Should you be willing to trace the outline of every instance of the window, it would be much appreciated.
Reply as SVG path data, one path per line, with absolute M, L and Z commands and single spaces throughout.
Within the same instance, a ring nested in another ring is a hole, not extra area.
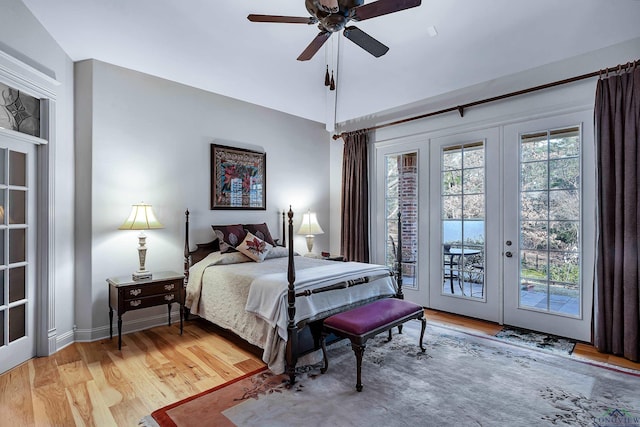
M 442 210 L 441 215 L 442 237 L 443 286 L 441 293 L 471 298 L 485 298 L 485 256 L 485 155 L 483 142 L 475 142 L 467 144 L 444 147 L 441 151 L 441 198 Z
M 525 134 L 520 136 L 520 236 L 519 303 L 520 307 L 575 316 L 580 315 L 580 220 L 581 216 L 580 183 L 580 127 L 572 127 Z
M 417 288 L 418 232 L 418 152 L 389 155 L 385 156 L 386 164 L 385 206 L 387 243 L 385 254 L 386 266 L 395 267 L 396 252 L 402 249 L 402 259 L 403 287 Z M 401 212 L 403 228 L 402 241 L 402 247 L 398 249 L 398 212 Z

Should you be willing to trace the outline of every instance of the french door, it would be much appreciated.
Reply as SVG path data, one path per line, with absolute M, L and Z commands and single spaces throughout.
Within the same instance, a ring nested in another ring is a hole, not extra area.
M 595 238 L 595 170 L 592 117 L 591 111 L 506 126 L 504 132 L 505 148 L 505 161 L 504 236 L 501 248 L 504 255 L 504 323 L 589 342 L 591 338 L 592 293 Z
M 592 127 L 589 113 L 577 113 L 432 139 L 430 143 L 430 306 L 437 309 L 590 342 L 595 231 L 595 178 Z
M 493 128 L 479 131 L 432 139 L 430 145 L 430 253 L 430 302 L 432 308 L 492 321 L 499 322 L 501 313 L 500 254 L 494 249 L 499 246 L 501 217 L 500 202 L 500 171 L 499 128 Z
M 376 191 L 374 195 L 376 232 L 371 234 L 377 262 L 392 265 L 395 251 L 402 249 L 405 297 L 431 308 L 586 341 L 590 341 L 595 234 L 595 168 L 591 112 L 587 111 L 428 139 L 376 148 Z M 402 213 L 404 229 L 401 248 L 395 248 L 397 231 L 395 224 L 398 212 Z
M 35 356 L 36 331 L 35 324 L 35 270 L 36 238 L 35 203 L 36 195 L 35 166 L 35 145 L 0 133 L 0 372 L 3 372 Z

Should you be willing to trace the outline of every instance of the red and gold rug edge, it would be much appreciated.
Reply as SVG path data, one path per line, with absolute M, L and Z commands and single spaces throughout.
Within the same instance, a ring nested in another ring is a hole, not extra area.
M 180 400 L 156 410 L 151 413 L 151 417 L 160 425 L 163 427 L 178 427 L 167 414 L 169 410 L 205 395 L 216 391 L 237 382 L 268 369 L 266 365 L 251 372 L 245 374 L 241 376 L 212 388 Z

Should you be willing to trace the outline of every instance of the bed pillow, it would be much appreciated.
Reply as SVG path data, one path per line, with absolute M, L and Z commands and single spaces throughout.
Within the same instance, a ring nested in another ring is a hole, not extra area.
M 275 258 L 288 257 L 288 248 L 280 246 L 274 246 L 269 252 L 266 257 L 265 259 L 271 259 Z M 298 256 L 298 253 L 294 251 L 294 256 Z
M 257 262 L 262 262 L 273 247 L 272 245 L 249 232 L 244 239 L 241 244 L 236 247 L 237 250 L 248 257 Z
M 220 243 L 220 252 L 223 253 L 235 252 L 237 247 L 244 239 L 246 235 L 246 232 L 244 228 L 241 224 L 237 224 L 233 225 L 212 225 L 213 230 L 217 237 Z
M 244 224 L 243 226 L 246 231 L 251 233 L 255 236 L 263 240 L 273 246 L 276 246 L 276 244 L 272 237 L 270 232 L 266 223 L 262 223 L 260 224 Z

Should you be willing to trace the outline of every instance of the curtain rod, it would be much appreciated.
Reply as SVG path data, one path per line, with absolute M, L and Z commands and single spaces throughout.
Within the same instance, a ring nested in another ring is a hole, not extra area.
M 454 111 L 458 111 L 462 118 L 464 115 L 464 110 L 471 107 L 500 100 L 533 92 L 594 77 L 605 75 L 609 73 L 618 72 L 625 70 L 640 63 L 640 59 L 634 61 L 597 71 L 565 79 L 532 87 L 468 103 L 412 117 L 391 122 L 379 125 L 369 128 L 365 128 L 333 135 L 332 139 L 336 140 L 350 133 L 361 132 L 366 132 L 421 119 Z

